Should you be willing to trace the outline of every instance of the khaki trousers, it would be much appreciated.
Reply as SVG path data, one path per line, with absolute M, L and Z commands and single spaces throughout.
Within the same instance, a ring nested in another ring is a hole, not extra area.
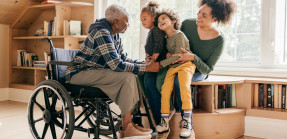
M 89 86 L 96 87 L 100 88 L 108 97 L 118 105 L 121 111 L 121 115 L 125 115 L 128 112 L 132 110 L 139 101 L 139 92 L 140 90 L 138 85 L 138 81 L 136 77 L 137 76 L 132 73 L 128 72 L 117 72 L 107 69 L 98 69 L 94 70 L 88 70 L 82 71 L 76 74 L 71 78 L 70 83 L 73 84 Z

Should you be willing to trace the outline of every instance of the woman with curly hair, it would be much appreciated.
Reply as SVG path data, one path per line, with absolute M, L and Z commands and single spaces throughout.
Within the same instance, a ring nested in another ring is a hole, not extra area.
M 181 30 L 185 35 L 189 41 L 190 51 L 189 51 L 181 47 L 182 53 L 173 54 L 172 56 L 179 56 L 179 58 L 172 63 L 185 63 L 189 61 L 193 63 L 196 67 L 195 72 L 192 77 L 191 82 L 201 81 L 207 78 L 209 73 L 213 71 L 214 67 L 222 53 L 224 44 L 224 35 L 218 30 L 214 24 L 226 25 L 231 21 L 232 17 L 235 12 L 236 8 L 236 3 L 232 0 L 199 0 L 199 6 L 200 8 L 196 19 L 187 19 L 182 22 Z M 192 112 L 185 114 L 183 110 L 180 111 L 183 117 L 191 117 L 187 119 L 183 118 L 180 124 L 182 129 L 180 135 L 180 136 L 185 137 L 190 136 L 190 138 L 194 139 L 195 135 L 193 131 L 192 122 Z M 174 79 L 174 85 L 177 104 L 180 109 L 182 108 L 181 94 L 180 92 L 181 87 L 179 81 L 181 82 L 181 79 L 178 79 L 180 75 L 176 75 Z M 158 96 L 161 96 L 160 92 L 152 94 L 153 98 L 149 98 L 149 102 L 153 101 L 155 102 L 159 101 Z M 161 115 L 160 109 L 153 111 L 153 115 Z M 156 84 L 160 85 L 163 84 L 163 81 L 157 80 Z

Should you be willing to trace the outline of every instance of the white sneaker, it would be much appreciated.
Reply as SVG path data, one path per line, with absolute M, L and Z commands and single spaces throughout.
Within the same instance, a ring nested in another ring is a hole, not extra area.
M 191 139 L 195 139 L 195 135 L 193 130 L 191 126 L 191 119 L 189 118 L 185 118 L 185 117 L 181 120 L 180 125 L 181 130 L 180 135 L 180 137 L 183 138 L 187 138 L 191 137 Z
M 169 123 L 168 125 L 169 119 L 167 118 L 161 118 L 161 123 L 160 124 L 156 126 L 156 130 L 158 133 L 159 134 L 165 133 L 169 131 Z

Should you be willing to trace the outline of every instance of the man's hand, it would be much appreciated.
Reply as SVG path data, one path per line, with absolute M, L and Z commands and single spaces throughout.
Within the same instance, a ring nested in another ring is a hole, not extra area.
M 180 58 L 173 62 L 173 64 L 178 62 L 179 63 L 183 63 L 189 61 L 193 61 L 194 59 L 194 54 L 193 54 L 185 49 L 183 48 L 180 49 L 183 51 L 183 54 L 178 54 L 180 53 L 176 54 L 172 54 L 172 56 L 179 56 Z
M 166 54 L 166 58 L 168 58 L 172 56 L 173 55 L 169 52 Z
M 156 60 L 152 59 L 149 64 L 146 65 L 146 71 L 149 72 L 158 72 L 159 71 L 161 67 L 159 63 L 160 62 L 156 62 L 154 61 Z

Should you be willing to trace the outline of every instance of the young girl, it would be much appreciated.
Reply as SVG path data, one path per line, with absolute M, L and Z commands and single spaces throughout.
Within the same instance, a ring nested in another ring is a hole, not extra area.
M 151 60 L 160 61 L 164 59 L 165 59 L 165 55 L 164 51 L 166 50 L 165 47 L 165 33 L 158 28 L 157 25 L 154 24 L 155 18 L 158 12 L 160 12 L 159 4 L 158 3 L 153 1 L 149 1 L 146 5 L 146 6 L 142 8 L 141 14 L 140 17 L 142 24 L 143 27 L 150 30 L 147 37 L 146 42 L 145 48 L 146 58 L 145 58 L 148 63 Z
M 184 110 L 184 115 L 182 121 L 187 121 L 185 122 L 191 123 L 190 117 L 192 108 L 191 93 L 190 88 L 191 80 L 196 68 L 196 66 L 190 61 L 183 63 L 179 63 L 171 64 L 180 57 L 178 56 L 171 56 L 159 63 L 163 67 L 170 66 L 165 77 L 164 83 L 162 87 L 161 96 L 161 121 L 160 125 L 156 128 L 159 133 L 169 132 L 169 127 L 168 123 L 170 108 L 170 101 L 171 94 L 173 90 L 174 84 L 174 78 L 177 73 L 180 86 L 180 92 L 182 103 L 182 110 Z M 182 53 L 181 47 L 189 51 L 190 51 L 189 42 L 187 38 L 184 33 L 179 30 L 181 25 L 180 22 L 179 17 L 177 13 L 170 9 L 165 9 L 159 14 L 157 19 L 158 27 L 166 33 L 167 37 L 167 44 L 166 46 L 169 53 L 173 54 Z M 191 134 L 191 126 L 183 126 L 180 135 L 183 138 L 188 138 Z
M 147 63 L 148 62 L 152 60 L 156 61 L 160 61 L 165 59 L 167 51 L 166 48 L 166 41 L 165 37 L 166 35 L 164 31 L 160 30 L 157 26 L 158 25 L 154 23 L 156 15 L 160 12 L 159 4 L 158 3 L 153 1 L 149 1 L 142 9 L 140 17 L 142 24 L 143 27 L 150 30 L 147 37 L 146 42 L 145 48 L 146 58 L 145 58 Z M 146 72 L 144 76 L 145 77 L 139 76 L 138 76 L 140 84 L 144 88 L 143 92 L 145 93 L 148 100 L 152 100 L 155 98 L 153 97 L 160 99 L 161 95 L 159 90 L 156 83 L 157 75 L 166 73 L 166 67 L 159 72 L 158 73 L 154 72 Z M 160 109 L 160 101 L 150 101 L 149 104 L 155 120 L 155 125 L 159 125 L 161 117 L 159 109 Z M 165 76 L 159 76 L 163 78 L 157 79 L 163 81 Z M 152 78 L 155 80 L 146 80 L 149 79 Z M 144 85 L 143 83 L 142 81 L 144 81 Z

